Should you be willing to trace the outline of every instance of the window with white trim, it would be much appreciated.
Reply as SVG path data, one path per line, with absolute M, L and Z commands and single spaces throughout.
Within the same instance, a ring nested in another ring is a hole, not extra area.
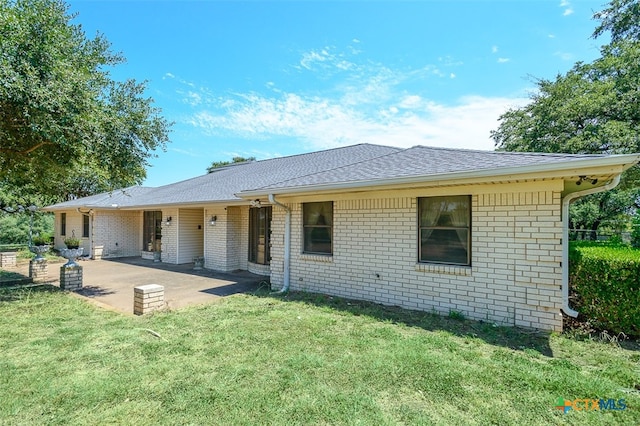
M 466 194 L 461 196 L 442 196 L 418 198 L 418 213 L 419 241 L 418 258 L 420 262 L 436 263 L 469 266 L 471 262 L 471 197 Z
M 332 254 L 333 203 L 331 200 L 327 202 L 319 202 L 303 203 L 302 209 L 303 211 L 303 253 L 328 255 Z

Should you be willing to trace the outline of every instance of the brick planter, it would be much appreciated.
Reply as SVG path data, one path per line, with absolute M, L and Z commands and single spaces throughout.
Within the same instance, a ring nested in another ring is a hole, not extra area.
M 78 265 L 72 266 L 65 266 L 63 265 L 60 269 L 60 288 L 66 290 L 71 291 L 80 290 L 83 286 L 83 267 Z
M 43 282 L 47 281 L 48 275 L 48 264 L 46 259 L 34 260 L 36 259 L 30 261 L 29 266 L 29 277 L 33 279 L 33 282 Z
M 134 315 L 141 315 L 149 313 L 164 307 L 164 287 L 156 284 L 150 284 L 148 285 L 138 286 L 134 288 Z
M 1 268 L 16 267 L 16 258 L 17 252 L 0 252 L 0 266 Z

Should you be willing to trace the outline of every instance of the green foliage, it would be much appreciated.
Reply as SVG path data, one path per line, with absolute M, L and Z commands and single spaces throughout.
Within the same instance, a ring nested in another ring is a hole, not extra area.
M 213 173 L 218 169 L 224 167 L 228 165 L 246 162 L 251 162 L 257 159 L 254 157 L 246 157 L 237 156 L 232 158 L 232 161 L 216 161 L 211 164 L 207 169 L 207 173 Z
M 0 213 L 0 244 L 27 244 L 29 240 L 30 214 L 26 212 L 24 213 L 16 213 L 12 214 L 4 213 Z M 54 217 L 53 213 L 34 212 L 33 235 L 38 235 L 44 233 L 49 234 L 53 234 Z
M 593 34 L 594 39 L 598 37 L 607 31 L 610 31 L 612 40 L 614 42 L 626 39 L 631 39 L 640 40 L 640 23 L 638 19 L 640 16 L 640 3 L 636 0 L 611 0 L 607 8 L 594 14 L 594 18 L 601 21 L 599 26 L 595 30 Z
M 73 236 L 67 237 L 64 239 L 64 243 L 66 247 L 70 249 L 79 247 L 81 242 L 75 235 L 71 235 Z
M 614 41 L 601 47 L 601 57 L 590 63 L 576 63 L 566 74 L 557 76 L 554 80 L 536 79 L 537 90 L 531 97 L 531 103 L 521 108 L 509 110 L 500 117 L 500 126 L 492 133 L 497 149 L 511 151 L 557 152 L 587 154 L 620 154 L 640 152 L 640 38 L 640 8 L 636 0 L 613 0 L 606 9 L 593 15 L 600 23 L 593 36 L 598 36 L 610 30 Z M 640 197 L 640 168 L 635 166 L 624 174 L 619 188 L 606 194 L 598 194 L 583 198 L 572 207 L 572 224 L 574 228 L 595 230 L 607 222 L 621 226 L 638 206 L 637 201 Z
M 615 333 L 623 333 L 633 336 L 640 336 L 640 251 L 621 244 L 610 243 L 606 244 L 590 242 L 583 242 L 579 244 L 572 243 L 570 253 L 570 278 L 571 288 L 575 295 L 576 299 L 573 303 L 576 310 L 585 315 L 596 328 L 602 329 Z
M 112 80 L 109 75 L 109 68 L 125 61 L 120 54 L 111 52 L 109 42 L 100 34 L 89 40 L 80 26 L 72 24 L 73 15 L 68 14 L 68 6 L 61 0 L 5 0 L 0 3 L 0 124 L 0 168 L 3 172 L 0 178 L 0 208 L 8 205 L 17 194 L 21 197 L 45 194 L 49 202 L 139 183 L 144 179 L 148 160 L 156 149 L 165 149 L 170 124 L 160 116 L 160 110 L 153 106 L 153 100 L 144 96 L 145 85 L 131 80 L 120 82 Z
M 640 248 L 640 214 L 637 212 L 633 219 L 632 223 L 631 242 L 632 246 L 636 248 Z
M 32 241 L 32 245 L 37 246 L 46 245 L 51 244 L 52 240 L 52 238 L 51 234 L 43 232 L 37 235 L 33 236 Z

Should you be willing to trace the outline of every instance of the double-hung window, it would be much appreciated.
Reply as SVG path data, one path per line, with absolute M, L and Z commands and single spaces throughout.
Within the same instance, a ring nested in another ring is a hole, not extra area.
M 66 230 L 67 214 L 65 213 L 61 213 L 60 218 L 60 235 L 62 236 L 66 236 Z
M 83 229 L 82 236 L 83 238 L 87 238 L 89 237 L 90 229 L 90 216 L 87 214 L 83 214 Z
M 332 254 L 333 216 L 333 201 L 326 202 L 312 202 L 303 204 L 303 253 L 316 254 L 328 255 Z
M 419 262 L 427 262 L 470 266 L 471 260 L 471 196 L 464 195 L 462 196 L 448 196 L 426 197 L 418 199 L 419 253 Z

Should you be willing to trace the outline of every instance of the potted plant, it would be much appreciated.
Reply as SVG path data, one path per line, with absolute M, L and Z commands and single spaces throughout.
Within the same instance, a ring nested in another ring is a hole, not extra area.
M 67 259 L 69 261 L 63 267 L 70 267 L 79 266 L 75 263 L 75 259 L 83 255 L 83 250 L 80 246 L 81 241 L 75 235 L 74 231 L 72 231 L 72 235 L 64 239 L 64 243 L 67 248 L 60 251 L 61 256 Z
M 68 249 L 78 249 L 80 245 L 80 240 L 72 234 L 72 236 L 64 239 L 64 243 Z
M 51 236 L 45 233 L 41 233 L 32 238 L 31 245 L 29 248 L 30 251 L 36 255 L 33 260 L 38 261 L 45 259 L 42 255 L 50 250 L 50 246 Z

